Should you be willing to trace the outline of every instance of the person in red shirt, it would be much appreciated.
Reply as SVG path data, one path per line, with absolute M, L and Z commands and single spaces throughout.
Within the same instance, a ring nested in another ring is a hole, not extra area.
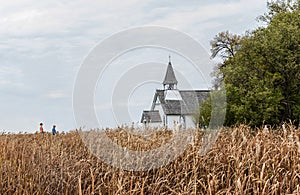
M 44 123 L 40 123 L 40 133 L 44 133 L 43 124 Z

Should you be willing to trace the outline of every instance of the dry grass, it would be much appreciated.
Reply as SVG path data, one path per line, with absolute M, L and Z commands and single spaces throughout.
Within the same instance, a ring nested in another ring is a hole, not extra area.
M 300 144 L 299 140 L 300 130 L 292 126 L 287 126 L 286 131 L 280 129 L 272 130 L 268 133 L 258 129 L 252 130 L 244 125 L 235 128 L 223 129 L 215 145 L 206 155 L 202 156 L 198 153 L 201 142 L 201 137 L 203 133 L 199 132 L 196 139 L 196 143 L 190 146 L 183 154 L 170 164 L 161 168 L 144 172 L 134 172 L 120 170 L 107 165 L 91 155 L 82 142 L 77 131 L 54 136 L 50 134 L 6 135 L 0 135 L 0 194 L 293 194 L 300 193 Z M 111 130 L 108 135 L 116 140 L 120 145 L 138 149 L 147 149 L 144 138 L 133 136 L 120 130 Z M 167 131 L 161 131 L 153 136 L 148 147 L 158 147 L 172 134 Z M 133 146 L 128 146 L 127 139 L 129 144 L 138 143 Z M 153 140 L 158 139 L 157 143 Z

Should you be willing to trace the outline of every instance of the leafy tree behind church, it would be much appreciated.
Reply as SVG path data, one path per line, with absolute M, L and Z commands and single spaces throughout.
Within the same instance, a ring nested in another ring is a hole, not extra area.
M 295 1 L 289 0 L 281 0 L 267 3 L 268 12 L 258 18 L 264 25 L 264 26 L 240 36 L 229 33 L 228 31 L 219 33 L 211 42 L 212 50 L 212 57 L 220 57 L 223 61 L 217 66 L 217 70 L 213 73 L 216 79 L 214 84 L 217 88 L 223 82 L 227 92 L 227 111 L 225 125 L 231 125 L 243 123 L 255 126 L 259 126 L 263 124 L 279 124 L 282 122 L 291 121 L 299 125 L 300 113 L 300 0 Z M 204 117 L 207 124 L 207 112 L 210 108 L 210 100 L 208 100 L 199 107 L 203 114 L 199 118 L 200 124 Z

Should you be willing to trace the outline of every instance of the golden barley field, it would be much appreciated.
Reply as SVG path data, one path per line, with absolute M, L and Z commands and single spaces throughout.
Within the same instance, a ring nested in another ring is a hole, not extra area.
M 167 165 L 160 168 L 144 171 L 127 171 L 118 169 L 106 164 L 92 155 L 83 143 L 77 130 L 67 133 L 62 133 L 54 136 L 50 134 L 1 134 L 0 139 L 0 194 L 129 194 L 256 194 L 300 194 L 300 144 L 299 140 L 300 130 L 291 125 L 286 125 L 286 129 L 270 129 L 269 133 L 261 129 L 253 129 L 243 126 L 222 129 L 215 145 L 204 155 L 199 154 L 203 132 L 199 130 L 193 143 L 188 147 L 183 154 Z M 140 137 L 131 135 L 128 131 L 120 129 L 107 130 L 107 134 L 121 145 L 133 149 L 142 149 L 147 150 L 147 147 L 160 147 L 164 140 L 172 136 L 172 132 L 161 129 L 149 140 L 144 140 Z

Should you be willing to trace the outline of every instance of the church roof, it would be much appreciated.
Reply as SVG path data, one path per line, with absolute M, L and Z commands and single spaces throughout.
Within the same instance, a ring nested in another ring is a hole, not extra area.
M 162 120 L 158 110 L 149 110 L 151 111 L 144 110 L 142 115 L 141 122 L 141 123 L 146 122 L 143 120 L 146 120 L 147 123 L 152 122 L 150 123 L 154 123 L 158 122 L 158 123 L 162 122 Z
M 209 94 L 209 90 L 179 90 L 179 92 L 182 98 L 182 100 L 165 100 L 165 91 L 163 90 L 156 90 L 156 95 L 155 93 L 154 101 L 152 107 L 152 111 L 154 108 L 158 97 L 159 102 L 160 102 L 164 112 L 167 115 L 188 115 L 197 114 L 199 110 L 199 105 L 203 100 L 207 98 Z
M 175 84 L 179 83 L 178 82 L 176 78 L 175 75 L 171 62 L 169 62 L 166 73 L 163 83 L 163 85 Z

